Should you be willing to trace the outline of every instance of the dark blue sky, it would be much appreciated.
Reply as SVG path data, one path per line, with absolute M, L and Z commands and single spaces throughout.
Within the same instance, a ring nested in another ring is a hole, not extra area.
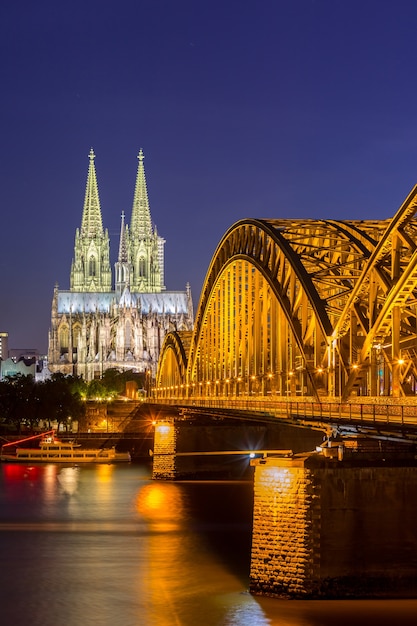
M 196 308 L 208 264 L 222 235 L 235 221 L 247 217 L 293 217 L 359 219 L 382 219 L 392 216 L 417 180 L 417 44 L 417 5 L 416 1 L 261 0 L 257 3 L 240 0 L 73 0 L 69 4 L 48 0 L 15 0 L 0 7 L 0 192 L 1 214 L 0 330 L 8 331 L 10 348 L 33 347 L 46 352 L 52 294 L 55 282 L 68 289 L 75 230 L 80 225 L 90 146 L 94 148 L 104 226 L 110 230 L 113 262 L 116 258 L 121 210 L 130 217 L 139 148 L 143 148 L 152 216 L 160 234 L 166 238 L 166 288 L 183 289 L 189 280 Z

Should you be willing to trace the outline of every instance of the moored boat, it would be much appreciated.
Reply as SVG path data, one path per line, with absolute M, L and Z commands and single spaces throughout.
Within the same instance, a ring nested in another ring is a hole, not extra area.
M 94 448 L 90 449 L 84 448 L 73 442 L 67 442 L 59 441 L 55 436 L 53 431 L 40 435 L 26 438 L 17 442 L 10 442 L 2 446 L 0 453 L 0 460 L 7 462 L 34 463 L 43 463 L 47 462 L 60 463 L 105 463 L 130 462 L 131 458 L 129 452 L 117 452 L 115 447 L 107 448 Z M 41 436 L 41 439 L 38 448 L 32 447 L 19 447 L 23 443 Z

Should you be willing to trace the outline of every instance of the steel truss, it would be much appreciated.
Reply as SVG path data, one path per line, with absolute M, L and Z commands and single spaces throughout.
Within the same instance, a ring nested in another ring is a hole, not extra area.
M 266 220 L 248 219 L 238 222 L 227 231 L 215 251 L 205 279 L 192 335 L 177 333 L 167 335 L 160 358 L 155 391 L 161 397 L 264 396 L 279 397 L 338 397 L 344 400 L 353 396 L 403 396 L 417 393 L 417 220 L 417 185 L 393 218 L 385 221 L 353 221 L 282 219 Z

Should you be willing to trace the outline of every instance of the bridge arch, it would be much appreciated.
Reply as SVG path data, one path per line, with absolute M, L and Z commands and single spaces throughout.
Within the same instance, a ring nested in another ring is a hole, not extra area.
M 417 259 L 416 186 L 392 220 L 354 221 L 284 219 L 245 219 L 234 224 L 222 238 L 213 256 L 204 282 L 193 333 L 182 348 L 167 338 L 159 362 L 157 388 L 163 387 L 175 369 L 178 388 L 182 385 L 182 395 L 209 397 L 217 396 L 324 397 L 349 397 L 355 395 L 403 395 L 417 392 Z
M 160 359 L 159 361 L 156 380 L 156 388 L 159 389 L 161 397 L 182 396 L 186 396 L 187 358 L 192 332 L 190 331 L 173 331 L 166 335 L 162 346 Z

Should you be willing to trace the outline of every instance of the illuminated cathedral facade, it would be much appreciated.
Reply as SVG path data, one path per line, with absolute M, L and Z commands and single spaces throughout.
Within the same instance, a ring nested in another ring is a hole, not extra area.
M 110 244 L 108 230 L 103 227 L 95 165 L 95 154 L 91 148 L 81 227 L 76 229 L 74 251 L 70 275 L 70 289 L 64 291 L 55 286 L 52 304 L 51 324 L 49 335 L 48 364 L 50 371 L 81 376 L 88 381 L 102 376 L 105 370 L 114 368 L 120 371 L 131 370 L 155 375 L 160 350 L 166 333 L 172 330 L 191 330 L 193 326 L 193 310 L 191 292 L 188 284 L 185 291 L 167 291 L 164 285 L 164 241 L 152 223 L 146 183 L 143 151 L 139 151 L 139 159 L 130 224 L 126 223 L 122 212 L 118 255 L 114 270 L 114 283 L 110 258 Z

